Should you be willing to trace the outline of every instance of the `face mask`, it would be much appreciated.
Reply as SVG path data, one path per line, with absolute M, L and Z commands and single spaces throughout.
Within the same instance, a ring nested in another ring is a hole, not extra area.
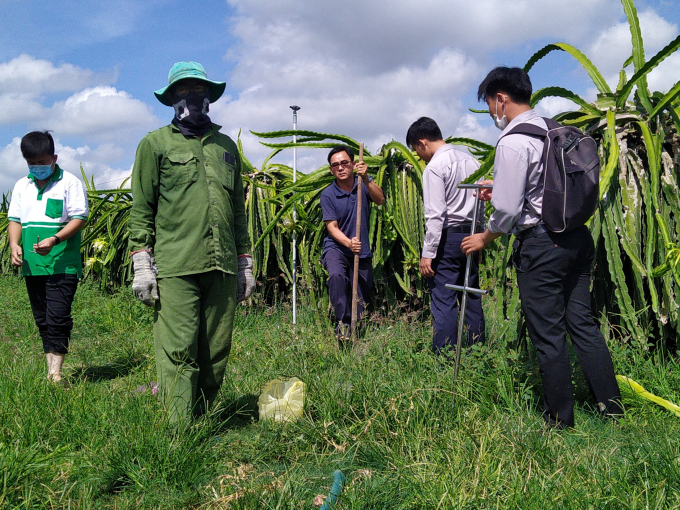
M 191 93 L 185 98 L 174 97 L 177 101 L 173 103 L 175 114 L 173 122 L 186 135 L 202 135 L 211 129 L 211 122 L 210 118 L 207 114 L 209 110 L 209 99 L 206 97 L 201 97 Z
M 503 130 L 508 126 L 509 122 L 506 115 L 505 111 L 505 107 L 503 107 L 503 117 L 499 119 L 498 114 L 498 100 L 496 103 L 496 113 L 493 117 L 495 126 L 502 131 Z
M 209 110 L 209 101 L 207 97 L 202 98 L 191 94 L 188 96 L 173 104 L 175 111 L 175 118 L 179 121 L 190 121 L 190 119 L 200 120 L 201 117 L 206 117 Z
M 45 180 L 49 178 L 52 173 L 52 169 L 51 165 L 28 165 L 29 171 L 32 176 L 38 180 Z

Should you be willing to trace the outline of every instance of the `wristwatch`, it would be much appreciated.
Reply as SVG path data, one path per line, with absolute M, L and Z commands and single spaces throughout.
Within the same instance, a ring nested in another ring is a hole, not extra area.
M 57 235 L 53 235 L 52 238 L 53 236 L 56 240 L 55 246 L 56 245 L 60 244 L 61 240 Z

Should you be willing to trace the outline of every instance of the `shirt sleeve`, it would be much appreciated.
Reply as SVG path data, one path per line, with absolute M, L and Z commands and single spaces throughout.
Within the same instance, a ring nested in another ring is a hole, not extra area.
M 445 183 L 442 175 L 439 169 L 429 168 L 424 172 L 423 179 L 423 191 L 424 211 L 426 222 L 426 231 L 422 253 L 422 257 L 431 259 L 435 258 L 440 240 L 447 212 L 447 206 L 445 192 Z
M 89 213 L 89 209 L 87 197 L 82 182 L 76 178 L 69 186 L 67 190 L 66 205 L 66 215 L 72 219 L 87 220 Z
M 19 223 L 21 223 L 21 191 L 20 181 L 15 184 L 13 189 L 7 215 L 9 221 Z
M 322 210 L 322 216 L 324 222 L 329 221 L 338 221 L 337 215 L 332 199 L 328 194 L 322 193 L 320 199 L 320 203 Z
M 368 184 L 375 181 L 374 180 L 369 174 L 368 178 L 368 182 L 362 189 L 364 194 L 367 199 L 367 203 L 369 202 L 373 203 L 373 201 L 368 190 Z
M 529 163 L 521 154 L 512 148 L 498 144 L 494 162 L 494 192 L 492 196 L 491 204 L 495 210 L 490 217 L 488 227 L 489 231 L 496 234 L 502 233 L 510 234 L 515 224 L 521 215 L 523 207 Z
M 234 183 L 234 189 L 232 197 L 233 203 L 234 227 L 236 252 L 238 256 L 249 252 L 251 244 L 247 224 L 247 218 L 245 210 L 245 200 L 243 182 L 241 172 L 242 165 L 240 155 L 238 157 L 238 165 Z M 236 149 L 236 154 L 240 153 Z
M 159 156 L 149 142 L 145 137 L 139 144 L 136 155 L 131 178 L 131 189 L 133 197 L 133 202 L 128 223 L 129 235 L 129 250 L 136 251 L 142 249 L 153 249 L 155 242 L 155 218 L 157 210 L 159 191 Z

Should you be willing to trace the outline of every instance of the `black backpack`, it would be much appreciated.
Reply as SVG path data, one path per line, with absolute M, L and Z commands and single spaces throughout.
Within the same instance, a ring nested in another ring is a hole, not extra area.
M 550 118 L 543 118 L 548 127 L 547 131 L 533 124 L 521 123 L 504 135 L 515 134 L 524 134 L 545 140 L 542 158 L 544 168 L 543 181 L 544 185 L 542 207 L 542 220 L 548 229 L 557 233 L 573 230 L 585 224 L 595 212 L 599 202 L 599 173 L 600 163 L 597 142 L 575 127 L 563 126 Z

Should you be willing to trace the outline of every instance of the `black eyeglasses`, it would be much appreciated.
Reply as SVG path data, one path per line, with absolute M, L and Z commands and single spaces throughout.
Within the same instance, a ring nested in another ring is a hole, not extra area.
M 338 169 L 341 166 L 345 168 L 349 167 L 351 165 L 351 161 L 347 160 L 342 160 L 344 161 L 336 162 L 330 165 L 330 167 L 334 170 Z
M 209 88 L 206 84 L 194 84 L 193 86 L 189 85 L 177 85 L 175 88 L 175 94 L 180 97 L 187 97 L 192 90 L 197 96 L 202 97 L 208 94 Z

